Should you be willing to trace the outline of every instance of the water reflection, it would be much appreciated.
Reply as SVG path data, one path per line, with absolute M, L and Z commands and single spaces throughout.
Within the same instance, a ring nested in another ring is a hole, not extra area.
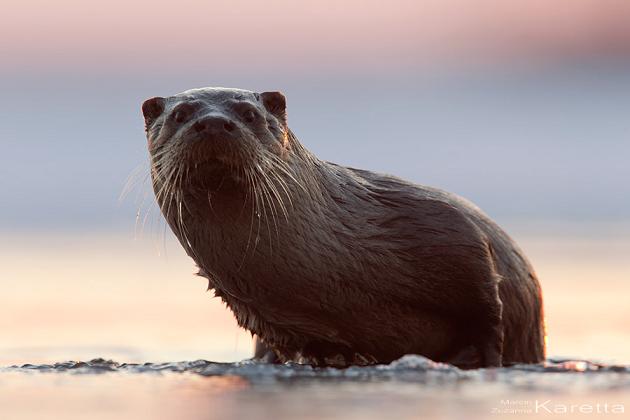
M 630 402 L 630 368 L 623 366 L 601 366 L 584 361 L 550 360 L 545 365 L 471 371 L 462 371 L 447 365 L 437 364 L 419 356 L 407 356 L 387 366 L 361 367 L 345 369 L 314 369 L 308 366 L 286 365 L 277 366 L 253 363 L 216 363 L 204 361 L 152 364 L 121 364 L 100 359 L 87 362 L 71 362 L 40 366 L 32 365 L 0 369 L 0 381 L 3 385 L 0 406 L 7 418 L 36 419 L 53 409 L 57 417 L 67 419 L 84 418 L 87 409 L 91 418 L 119 419 L 152 418 L 222 419 L 267 418 L 281 419 L 310 418 L 379 419 L 385 416 L 404 419 L 425 416 L 436 419 L 459 418 L 486 418 L 492 414 L 517 414 L 526 418 L 550 414 L 547 410 L 561 410 L 576 404 L 624 411 Z M 603 412 L 592 411 L 586 414 L 599 415 Z M 37 389 L 37 400 L 32 396 Z

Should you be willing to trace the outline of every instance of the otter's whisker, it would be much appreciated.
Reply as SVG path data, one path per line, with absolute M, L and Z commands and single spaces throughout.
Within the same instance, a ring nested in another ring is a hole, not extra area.
M 254 197 L 255 193 L 252 179 L 249 171 L 243 168 L 243 177 L 247 184 L 247 193 L 244 201 L 244 205 L 249 205 L 251 199 L 251 210 L 250 223 L 247 241 L 245 249 L 237 270 L 237 272 L 240 272 L 248 253 L 251 241 L 253 228 L 254 217 L 256 209 L 254 202 Z
M 274 178 L 281 185 L 281 181 L 278 179 L 276 174 L 272 171 L 265 174 L 266 181 L 278 204 L 284 216 L 285 220 L 289 221 L 288 220 L 288 213 L 280 192 L 274 182 Z M 282 185 L 282 188 L 286 191 Z M 290 202 L 290 197 L 289 200 Z
M 260 198 L 261 198 L 259 202 L 260 208 L 265 219 L 265 225 L 267 229 L 269 241 L 270 241 L 270 253 L 272 253 L 271 242 L 272 235 L 271 234 L 271 230 L 268 217 L 266 205 L 265 194 L 262 183 L 260 178 L 260 174 L 254 171 L 253 173 L 256 180 L 256 185 L 260 194 Z M 260 225 L 260 219 L 259 222 Z
M 264 198 L 268 204 L 271 217 L 275 230 L 276 234 L 276 238 L 279 238 L 278 226 L 276 220 L 277 210 L 274 202 L 271 196 L 270 190 L 266 176 L 263 174 L 261 177 L 262 182 L 261 187 L 263 190 L 263 194 Z
M 280 159 L 275 156 L 272 155 L 271 158 L 277 165 L 276 168 L 281 171 L 287 176 L 298 186 L 305 192 L 308 192 L 307 188 L 293 175 L 288 167 L 285 162 L 281 161 Z
M 122 189 L 117 202 L 121 203 L 128 195 L 141 181 L 138 181 L 143 174 L 145 176 L 141 177 L 145 180 L 148 179 L 148 175 L 145 170 L 146 166 L 145 167 L 146 163 L 142 163 L 137 165 L 132 171 L 128 177 Z

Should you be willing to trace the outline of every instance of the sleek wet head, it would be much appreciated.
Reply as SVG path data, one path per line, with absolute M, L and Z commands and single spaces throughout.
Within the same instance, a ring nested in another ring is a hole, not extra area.
M 281 92 L 271 92 L 257 93 L 245 90 L 221 88 L 203 88 L 190 90 L 167 98 L 157 97 L 146 100 L 142 106 L 150 153 L 156 164 L 167 155 L 170 162 L 185 163 L 189 170 L 203 166 L 216 168 L 220 166 L 236 169 L 254 166 L 261 163 L 259 158 L 272 155 L 281 159 L 290 148 L 290 144 L 286 119 L 286 100 Z

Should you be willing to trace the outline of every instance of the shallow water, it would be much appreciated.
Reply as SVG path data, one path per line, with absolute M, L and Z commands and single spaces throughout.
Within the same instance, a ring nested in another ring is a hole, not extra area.
M 271 365 L 247 361 L 236 363 L 217 363 L 202 360 L 166 363 L 122 363 L 101 359 L 82 362 L 11 366 L 0 369 L 0 412 L 3 418 L 35 419 L 43 416 L 69 419 L 84 418 L 89 409 L 89 418 L 104 419 L 167 418 L 208 419 L 272 418 L 277 419 L 309 418 L 419 418 L 485 418 L 491 416 L 517 416 L 522 418 L 548 416 L 569 418 L 608 415 L 624 418 L 630 405 L 630 366 L 605 365 L 579 360 L 550 360 L 540 365 L 521 365 L 508 368 L 463 371 L 449 365 L 435 363 L 423 357 L 409 355 L 388 365 L 342 369 L 322 368 L 299 365 Z
M 276 420 L 306 418 L 380 419 L 385 418 L 475 419 L 510 416 L 522 418 L 549 418 L 626 417 L 630 404 L 630 333 L 627 327 L 630 317 L 626 296 L 630 293 L 630 245 L 627 225 L 568 233 L 553 231 L 538 233 L 528 225 L 515 235 L 535 264 L 544 288 L 549 355 L 564 355 L 575 359 L 549 359 L 545 365 L 466 371 L 411 355 L 389 365 L 340 370 L 291 365 L 263 365 L 250 362 L 216 363 L 196 359 L 203 358 L 226 362 L 241 360 L 252 355 L 251 336 L 237 327 L 232 314 L 206 292 L 204 280 L 193 275 L 195 267 L 178 245 L 167 242 L 167 255 L 157 256 L 152 241 L 134 241 L 130 235 L 11 235 L 0 246 L 0 332 L 0 420 L 11 419 L 215 419 L 272 418 Z M 141 363 L 147 361 L 197 360 L 191 362 Z M 92 361 L 52 363 L 69 359 Z M 91 358 L 99 356 L 128 364 Z M 624 413 L 612 413 L 621 406 Z

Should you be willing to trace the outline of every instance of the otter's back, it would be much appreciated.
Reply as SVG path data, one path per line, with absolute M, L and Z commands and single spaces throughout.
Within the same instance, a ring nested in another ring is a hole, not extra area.
M 395 192 L 414 197 L 420 202 L 433 201 L 444 203 L 460 212 L 484 234 L 499 278 L 499 293 L 503 306 L 504 344 L 503 355 L 505 364 L 522 363 L 533 363 L 543 361 L 545 356 L 543 309 L 542 294 L 539 282 L 532 266 L 515 241 L 480 209 L 469 201 L 455 194 L 431 187 L 411 183 L 396 177 L 352 168 L 348 169 L 365 181 L 367 185 L 382 191 Z

